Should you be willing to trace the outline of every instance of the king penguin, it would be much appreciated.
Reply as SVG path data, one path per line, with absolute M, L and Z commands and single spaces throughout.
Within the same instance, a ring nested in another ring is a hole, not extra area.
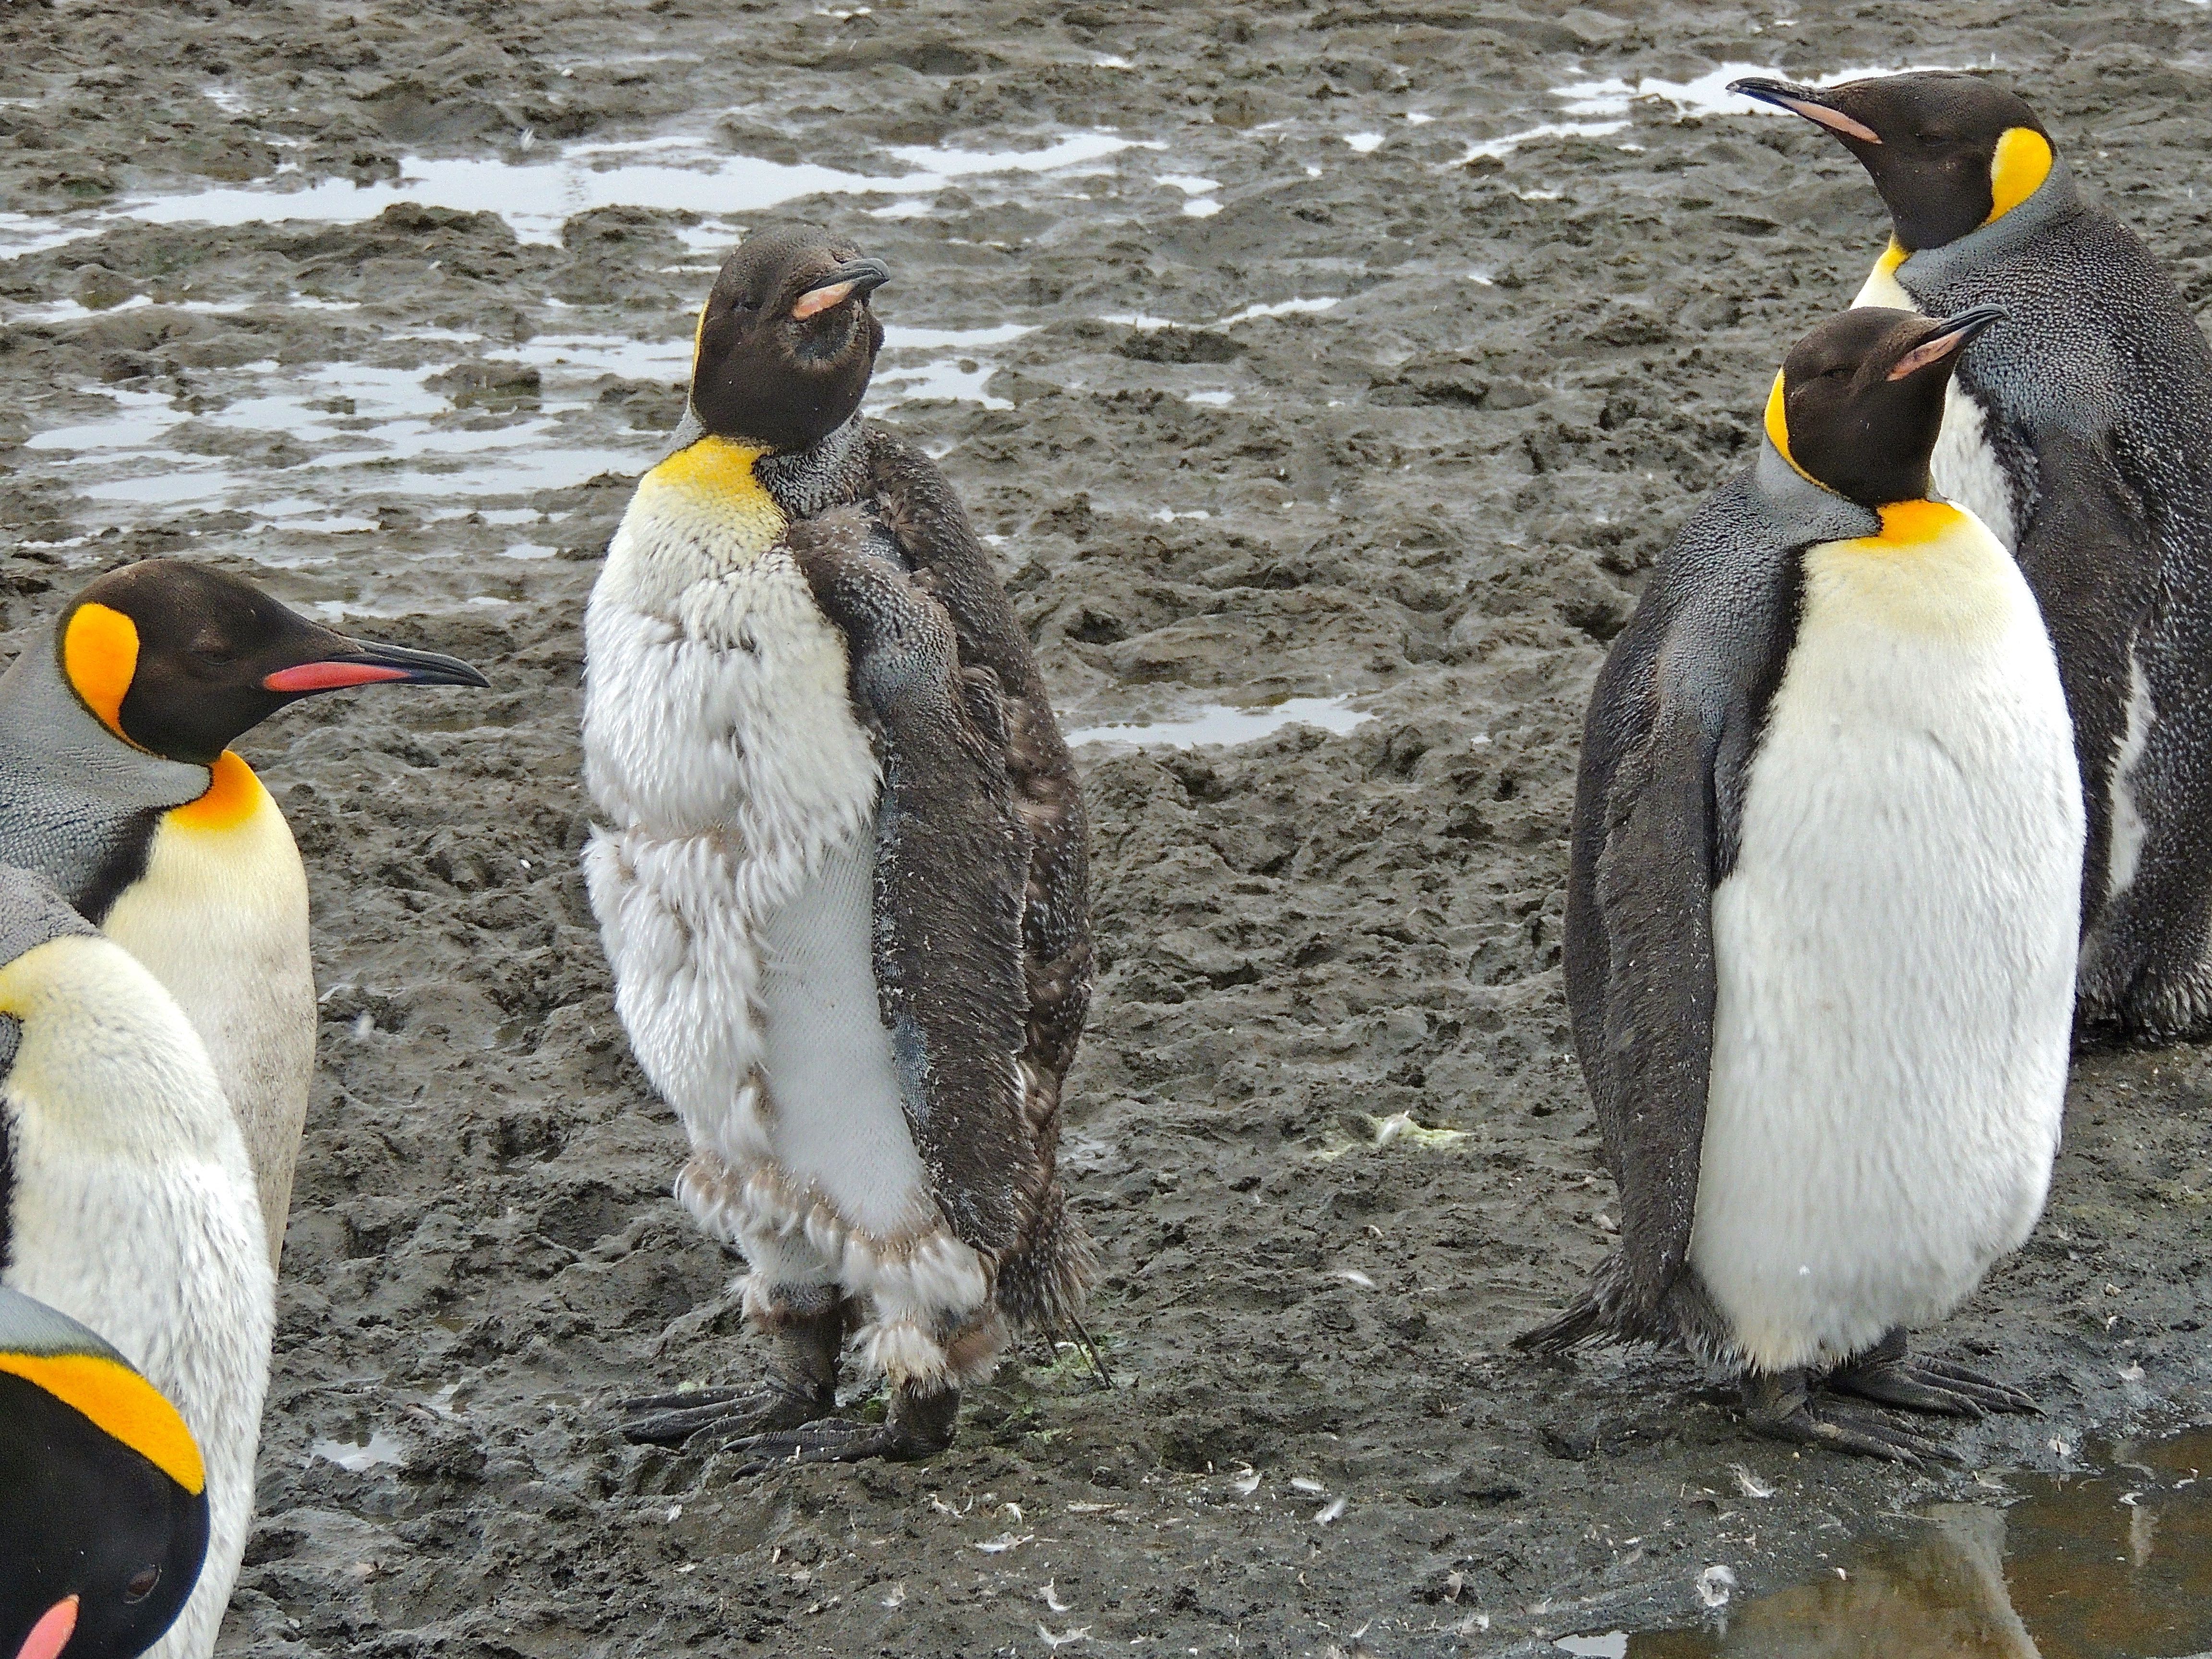
M 744 1256 L 743 1306 L 775 1348 L 765 1385 L 631 1401 L 626 1431 L 635 1440 L 734 1442 L 762 1460 L 926 1456 L 953 1438 L 961 1386 L 987 1376 L 1016 1328 L 1074 1325 L 1091 1256 L 1055 1176 L 1060 1090 L 1085 1019 L 1091 980 L 1082 800 L 1026 638 L 957 498 L 932 463 L 858 414 L 883 335 L 869 301 L 886 268 L 818 227 L 787 224 L 750 235 L 726 262 L 700 314 L 689 412 L 669 455 L 640 481 L 586 611 L 586 777 L 600 815 L 584 864 L 633 1051 L 691 1139 L 676 1194 L 704 1231 Z M 832 1419 L 848 1336 L 890 1390 L 880 1426 Z
M 121 1355 L 87 1327 L 19 1292 L 0 1287 L 0 1656 L 31 1659 L 131 1659 L 157 1641 L 185 1606 L 201 1571 L 210 1533 L 205 1471 L 197 1443 L 176 1408 Z
M 1886 308 L 1845 312 L 1795 345 L 1772 388 L 1759 460 L 1706 501 L 1664 557 L 1597 679 L 1589 712 L 1572 826 L 1565 970 L 1576 1042 L 1623 1207 L 1619 1244 L 1575 1307 L 1518 1345 L 1553 1352 L 1587 1340 L 1676 1340 L 1741 1380 L 1749 1424 L 1768 1436 L 1912 1462 L 1949 1455 L 1940 1443 L 1811 1393 L 1814 1388 L 1955 1417 L 2033 1407 L 2025 1395 L 1942 1361 L 1906 1359 L 1906 1331 L 1947 1316 L 2029 1231 L 2042 1207 L 2058 1142 L 2069 1055 L 2083 817 L 2069 723 L 2049 635 L 2017 565 L 1972 513 L 1932 496 L 1929 463 L 1959 352 L 2003 313 L 1984 306 L 1940 321 Z
M 201 1035 L 238 1118 L 257 1176 L 272 1263 L 280 1251 L 313 1073 L 317 1020 L 305 871 L 284 817 L 252 769 L 228 745 L 270 714 L 307 695 L 374 683 L 486 685 L 478 672 L 450 656 L 355 640 L 297 614 L 246 582 L 204 566 L 155 559 L 114 570 L 88 585 L 56 619 L 50 648 L 27 648 L 0 679 L 0 860 L 37 871 L 162 981 Z
M 98 1330 L 184 1418 L 202 1459 L 209 1524 L 205 1567 L 182 1613 L 155 1650 L 165 1659 L 203 1659 L 210 1652 L 246 1542 L 253 1506 L 254 1462 L 274 1326 L 274 1281 L 256 1189 L 240 1133 L 200 1038 L 169 994 L 130 952 L 95 931 L 36 875 L 0 866 L 0 1284 Z
M 2016 555 L 2045 613 L 2074 717 L 2088 822 L 2078 1013 L 2083 1024 L 2155 1037 L 2201 1034 L 2212 1025 L 2212 350 L 2173 283 L 2130 229 L 2079 190 L 2038 115 L 2016 94 L 1978 76 L 1924 71 L 1814 89 L 1768 80 L 1738 81 L 1732 88 L 1816 122 L 1864 164 L 1891 215 L 1893 235 L 1856 301 L 1946 317 L 1981 304 L 2002 304 L 2013 320 L 1973 343 L 1961 362 L 1933 461 L 1936 487 L 1976 512 Z

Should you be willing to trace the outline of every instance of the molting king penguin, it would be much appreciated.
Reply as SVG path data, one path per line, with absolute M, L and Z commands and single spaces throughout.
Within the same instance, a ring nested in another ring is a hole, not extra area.
M 775 1346 L 766 1386 L 630 1401 L 632 1438 L 674 1443 L 696 1434 L 744 1444 L 763 1460 L 922 1456 L 951 1442 L 961 1385 L 986 1376 L 1017 1327 L 1073 1328 L 1091 1258 L 1054 1172 L 1061 1085 L 1085 1020 L 1092 967 L 1085 903 L 1085 820 L 1072 766 L 1024 635 L 957 498 L 933 465 L 857 413 L 883 336 L 868 297 L 889 273 L 843 240 L 809 225 L 751 234 L 726 261 L 700 315 L 690 410 L 670 454 L 640 481 L 586 611 L 586 776 L 600 814 L 585 866 L 633 1051 L 687 1129 L 693 1150 L 676 1193 L 704 1231 L 744 1256 L 744 1307 Z M 848 1334 L 891 1385 L 888 1419 L 878 1427 L 831 1419 Z
M 2212 353 L 2186 302 L 2138 239 L 2101 205 L 2083 198 L 2037 114 L 2014 94 L 1977 76 L 1930 71 L 1810 88 L 1766 80 L 1738 81 L 1733 88 L 1818 123 L 1864 164 L 1890 212 L 1893 234 L 1856 301 L 1947 317 L 1982 304 L 2002 304 L 2012 321 L 1974 343 L 1961 362 L 1933 462 L 1936 487 L 1973 509 L 2016 555 L 2045 611 L 2074 717 L 2088 819 L 2078 1017 L 2085 1023 L 2160 1036 L 2203 1032 L 2212 1022 Z
M 21 1293 L 0 1287 L 0 1659 L 131 1659 L 158 1640 L 183 1608 L 200 1573 L 210 1534 L 205 1472 L 196 1442 L 177 1410 L 126 1359 L 85 1326 Z
M 305 872 L 284 817 L 248 765 L 228 745 L 278 709 L 315 693 L 376 683 L 485 685 L 477 671 L 449 656 L 355 640 L 296 614 L 249 584 L 204 566 L 155 559 L 114 570 L 88 585 L 57 618 L 50 649 L 27 648 L 0 679 L 0 860 L 37 871 L 165 984 L 199 1032 L 240 1121 L 258 1182 L 272 1262 L 280 1249 L 313 1074 L 316 1025 Z
M 2069 1054 L 2083 817 L 2068 715 L 2048 634 L 2017 565 L 1973 514 L 1931 496 L 1929 462 L 1959 352 L 2003 313 L 1978 307 L 1941 321 L 1891 309 L 1856 309 L 1823 324 L 1790 350 L 1770 397 L 1760 459 L 1704 503 L 1662 560 L 1598 678 L 1589 710 L 1572 827 L 1565 970 L 1576 1041 L 1623 1206 L 1619 1244 L 1575 1307 L 1518 1345 L 1553 1352 L 1587 1340 L 1676 1340 L 1741 1379 L 1750 1424 L 1772 1437 L 1915 1462 L 1948 1449 L 1811 1389 L 1965 1418 L 2033 1402 L 1951 1364 L 1905 1358 L 1906 1330 L 1945 1316 L 2027 1235 L 2043 1205 L 2059 1139 Z
M 246 1545 L 253 1505 L 254 1462 L 274 1325 L 274 1281 L 257 1192 L 240 1131 L 202 1042 L 173 999 L 131 954 L 94 929 L 35 874 L 0 866 L 0 1284 L 97 1329 L 183 1416 L 204 1463 L 208 1534 L 205 1566 L 181 1614 L 155 1650 L 164 1659 L 203 1659 L 211 1650 Z

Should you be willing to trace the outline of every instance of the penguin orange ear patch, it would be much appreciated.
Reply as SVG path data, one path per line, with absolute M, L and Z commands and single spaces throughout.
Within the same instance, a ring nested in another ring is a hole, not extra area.
M 123 613 L 95 602 L 79 605 L 68 623 L 63 646 L 64 666 L 69 681 L 80 697 L 109 730 L 121 738 L 120 706 L 131 684 L 138 658 L 139 641 L 134 623 Z
M 112 1438 L 144 1456 L 187 1492 L 196 1495 L 205 1489 L 205 1472 L 198 1448 L 185 1422 L 170 1402 L 140 1374 L 109 1358 L 81 1353 L 31 1354 L 0 1352 L 0 1370 L 18 1376 L 85 1416 Z
M 1988 222 L 1996 220 L 2032 196 L 2048 177 L 2053 164 L 2053 154 L 2047 138 L 2029 127 L 2008 128 L 1999 139 L 1993 153 L 1990 171 L 1992 208 Z

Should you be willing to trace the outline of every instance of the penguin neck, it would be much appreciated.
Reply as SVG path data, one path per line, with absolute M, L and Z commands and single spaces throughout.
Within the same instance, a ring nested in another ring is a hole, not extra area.
M 53 650 L 37 645 L 24 651 L 0 679 L 0 772 L 13 778 L 49 783 L 128 808 L 165 809 L 196 800 L 210 790 L 211 769 L 196 763 L 170 760 L 133 746 L 101 723 L 69 684 Z
M 789 520 L 761 480 L 756 467 L 767 451 L 735 441 L 703 434 L 653 467 L 639 483 L 638 501 L 653 515 L 680 525 L 687 536 L 724 562 L 742 565 L 755 563 L 779 538 Z
M 1893 234 L 1855 305 L 1880 304 L 1919 309 L 1916 296 L 1940 288 L 1962 273 L 2019 247 L 2054 224 L 2080 210 L 2082 198 L 2063 154 L 2052 155 L 2048 173 L 2030 192 L 1966 234 L 1942 246 L 1906 252 Z
M 1880 515 L 1811 480 L 1770 440 L 1764 442 L 1751 476 L 1751 494 L 1770 531 L 1784 546 L 1802 547 L 1821 542 L 1851 539 L 1880 533 Z

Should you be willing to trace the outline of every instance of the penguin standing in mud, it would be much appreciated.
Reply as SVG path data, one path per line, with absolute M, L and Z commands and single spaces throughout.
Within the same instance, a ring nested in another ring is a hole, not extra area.
M 196 1441 L 175 1408 L 129 1362 L 88 1328 L 27 1296 L 0 1287 L 0 1659 L 128 1659 L 149 1648 L 173 1623 L 196 1585 L 210 1531 L 205 1471 Z
M 1931 496 L 1929 463 L 1959 353 L 2003 313 L 1978 307 L 1942 320 L 1872 307 L 1831 319 L 1790 350 L 1769 402 L 1761 458 L 1705 503 L 1660 564 L 1593 690 L 1574 813 L 1565 969 L 1577 1043 L 1623 1205 L 1620 1243 L 1576 1306 L 1517 1346 L 1552 1352 L 1589 1340 L 1676 1340 L 1741 1378 L 1750 1425 L 1772 1437 L 1917 1463 L 1945 1448 L 1811 1390 L 1957 1417 L 2033 1407 L 2027 1397 L 1945 1362 L 1906 1360 L 1906 1331 L 1947 1316 L 2030 1231 L 2043 1205 L 2059 1139 L 2069 1054 L 2083 820 L 2070 727 L 2049 636 L 2016 564 L 1972 514 Z
M 274 1284 L 256 1188 L 239 1128 L 200 1039 L 171 996 L 131 953 L 98 933 L 33 874 L 0 866 L 0 1167 L 9 1176 L 0 1197 L 0 1283 L 98 1330 L 185 1419 L 203 1461 L 208 1518 L 206 1565 L 181 1614 L 155 1650 L 166 1659 L 203 1659 L 211 1650 L 245 1547 L 252 1512 L 254 1463 L 274 1327 Z
M 477 671 L 449 656 L 356 641 L 297 615 L 246 582 L 203 566 L 155 559 L 114 570 L 87 586 L 57 619 L 51 649 L 27 648 L 0 679 L 0 861 L 36 870 L 166 985 L 199 1033 L 240 1122 L 256 1174 L 273 1263 L 280 1249 L 313 1073 L 318 1016 L 310 959 L 307 877 L 288 825 L 268 791 L 228 744 L 278 709 L 314 693 L 376 683 L 486 685 Z
M 688 1129 L 693 1150 L 676 1192 L 704 1231 L 745 1256 L 744 1309 L 775 1344 L 765 1386 L 630 1401 L 632 1439 L 736 1441 L 763 1461 L 926 1456 L 952 1439 L 961 1386 L 987 1376 L 1016 1328 L 1073 1328 L 1091 1257 L 1055 1177 L 1060 1088 L 1086 1013 L 1091 964 L 1085 906 L 1085 821 L 1072 765 L 1024 634 L 957 499 L 933 464 L 857 414 L 883 336 L 868 301 L 886 269 L 815 226 L 758 230 L 726 262 L 699 319 L 690 409 L 670 454 L 640 481 L 586 612 L 586 777 L 603 819 L 585 854 L 586 872 L 635 1054 Z M 849 1335 L 890 1387 L 882 1425 L 834 1420 L 841 1352 Z
M 1815 89 L 1765 79 L 1736 81 L 1731 89 L 1802 115 L 1832 134 L 1866 167 L 1892 216 L 1893 236 L 1856 301 L 1948 317 L 1985 303 L 2003 305 L 2013 320 L 1972 344 L 1960 366 L 1933 461 L 1936 488 L 1972 509 L 2016 556 L 2045 612 L 2069 696 L 2088 817 L 2078 1018 L 2152 1036 L 2201 1034 L 2212 1024 L 2212 351 L 2174 284 L 2129 228 L 2081 193 L 2034 111 L 2012 93 L 1973 76 L 1923 71 Z

